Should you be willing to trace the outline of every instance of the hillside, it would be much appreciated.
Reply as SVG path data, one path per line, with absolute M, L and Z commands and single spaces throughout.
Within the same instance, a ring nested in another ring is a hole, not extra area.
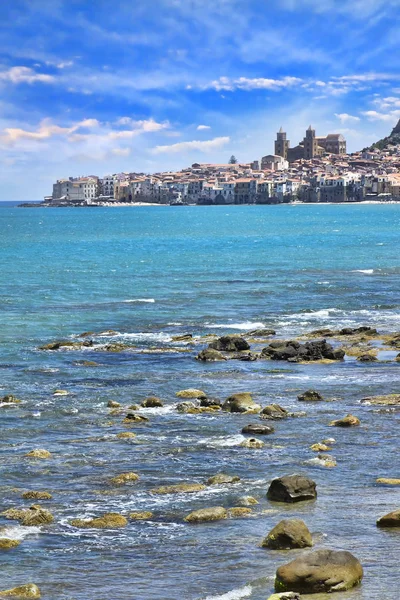
M 390 135 L 380 140 L 372 145 L 370 149 L 376 149 L 383 150 L 391 146 L 396 146 L 396 145 L 400 146 L 400 119 L 397 124 L 393 129 Z

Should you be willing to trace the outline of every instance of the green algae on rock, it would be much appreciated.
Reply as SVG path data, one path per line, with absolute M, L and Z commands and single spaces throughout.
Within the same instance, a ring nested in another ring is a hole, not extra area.
M 122 515 L 118 513 L 106 513 L 99 517 L 94 518 L 90 519 L 74 519 L 70 522 L 72 526 L 79 528 L 88 528 L 109 529 L 120 528 L 125 527 L 128 523 L 127 519 Z
M 0 591 L 0 597 L 12 597 L 23 600 L 28 599 L 37 599 L 41 598 L 41 594 L 39 589 L 37 585 L 29 583 L 21 586 L 16 587 L 11 589 Z
M 261 544 L 262 547 L 279 550 L 310 547 L 313 545 L 312 537 L 310 532 L 305 523 L 299 519 L 284 519 L 277 524 L 268 534 Z
M 228 513 L 226 509 L 222 507 L 218 506 L 217 507 L 213 507 L 196 510 L 192 512 L 184 518 L 184 521 L 191 523 L 199 523 L 227 519 Z
M 21 542 L 18 540 L 0 537 L 0 550 L 7 550 L 12 549 L 19 546 Z
M 194 483 L 190 484 L 181 483 L 183 484 L 178 484 L 162 486 L 155 488 L 150 490 L 151 493 L 161 495 L 183 493 L 193 493 L 205 490 L 206 486 L 203 484 Z

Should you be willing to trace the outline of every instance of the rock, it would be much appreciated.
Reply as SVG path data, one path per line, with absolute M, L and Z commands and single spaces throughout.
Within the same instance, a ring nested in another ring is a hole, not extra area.
M 196 407 L 196 405 L 192 402 L 188 401 L 184 401 L 186 402 L 179 403 L 176 408 L 177 408 L 177 411 L 181 413 L 187 413 L 193 409 L 197 408 Z
M 308 477 L 298 474 L 293 474 L 274 479 L 270 485 L 267 494 L 267 498 L 272 501 L 290 503 L 314 499 L 317 497 L 316 484 L 313 480 Z
M 5 518 L 19 521 L 21 525 L 26 526 L 33 526 L 46 524 L 54 522 L 54 517 L 47 509 L 43 509 L 40 505 L 33 505 L 29 508 L 25 509 L 14 509 L 16 508 L 9 509 L 1 513 Z
M 318 391 L 310 389 L 305 392 L 297 396 L 298 401 L 319 401 L 323 400 L 323 397 Z
M 241 442 L 240 446 L 245 448 L 254 449 L 260 449 L 264 447 L 264 442 L 255 438 L 249 438 Z
M 266 425 L 255 423 L 254 423 L 246 425 L 247 426 L 243 427 L 242 432 L 243 434 L 264 435 L 272 434 L 274 432 L 274 428 Z
M 103 516 L 91 519 L 73 519 L 70 524 L 75 527 L 82 528 L 92 528 L 107 529 L 120 528 L 125 527 L 128 523 L 127 519 L 124 516 L 117 513 L 105 513 Z
M 310 447 L 311 450 L 315 452 L 324 452 L 329 451 L 332 449 L 326 445 L 322 443 L 316 443 L 311 446 Z
M 228 513 L 229 517 L 234 518 L 245 516 L 247 516 L 252 513 L 252 509 L 245 507 L 233 507 L 228 510 Z
M 101 349 L 102 351 L 112 353 L 119 353 L 130 348 L 131 348 L 131 346 L 121 343 L 111 343 L 104 345 Z
M 221 352 L 210 348 L 202 350 L 197 356 L 196 359 L 199 361 L 206 362 L 225 361 L 227 360 Z
M 181 335 L 173 336 L 172 339 L 173 342 L 179 342 L 192 341 L 193 337 L 193 335 L 191 334 L 185 334 Z
M 148 422 L 149 420 L 148 418 L 142 415 L 139 415 L 135 413 L 127 413 L 125 418 L 123 422 L 124 424 L 128 424 L 141 423 Z
M 250 362 L 255 361 L 257 360 L 259 356 L 257 353 L 248 351 L 250 352 L 243 352 L 232 354 L 229 358 L 232 360 L 239 360 L 245 362 Z
M 231 476 L 223 473 L 219 473 L 211 477 L 207 480 L 207 485 L 213 485 L 230 484 L 237 483 L 240 481 L 240 477 L 236 476 Z
M 242 336 L 235 334 L 223 336 L 214 341 L 209 344 L 209 349 L 220 351 L 231 352 L 238 352 L 247 350 L 251 349 L 248 343 Z
M 311 534 L 304 522 L 299 519 L 285 519 L 281 521 L 271 530 L 263 541 L 261 545 L 266 548 L 282 550 L 296 548 L 300 548 L 311 547 L 313 544 Z
M 254 497 L 250 496 L 242 496 L 237 500 L 237 504 L 243 506 L 249 506 L 258 504 L 258 502 Z
M 133 404 L 128 407 L 128 410 L 135 411 L 139 410 L 140 408 L 137 404 Z
M 52 457 L 51 453 L 48 451 L 44 449 L 35 449 L 25 454 L 25 457 L 31 458 L 42 459 L 48 459 Z
M 0 537 L 0 550 L 8 550 L 19 546 L 21 541 L 13 539 L 3 538 Z
M 200 401 L 200 406 L 203 407 L 216 407 L 221 408 L 221 402 L 219 399 L 215 398 L 202 398 Z
M 227 519 L 228 515 L 227 510 L 222 507 L 218 506 L 216 507 L 201 509 L 192 512 L 184 518 L 184 521 L 190 523 L 199 523 L 219 520 L 223 519 Z
M 70 392 L 66 391 L 68 390 L 57 389 L 53 392 L 53 396 L 66 396 L 70 395 Z
M 116 437 L 120 439 L 131 439 L 136 437 L 136 434 L 132 432 L 121 432 L 117 434 Z
M 252 412 L 260 412 L 261 406 L 255 403 L 252 398 L 250 393 L 246 392 L 241 393 L 237 393 L 227 398 L 222 407 L 224 411 L 225 410 L 233 413 Z
M 45 491 L 27 491 L 22 494 L 22 498 L 27 499 L 45 500 L 49 500 L 52 499 L 52 495 L 49 492 Z
M 139 475 L 133 472 L 129 472 L 127 473 L 123 473 L 119 475 L 114 477 L 110 480 L 110 484 L 118 486 L 123 485 L 127 483 L 135 482 L 139 480 Z
M 307 594 L 346 591 L 359 584 L 363 576 L 363 570 L 359 561 L 350 553 L 346 551 L 318 550 L 302 556 L 285 565 L 278 568 L 275 581 L 275 590 L 280 592 L 291 590 Z
M 286 360 L 290 362 L 299 362 L 316 361 L 325 359 L 332 360 L 343 360 L 345 353 L 343 350 L 334 348 L 324 340 L 307 342 L 302 344 L 294 340 L 285 341 L 284 340 L 273 342 L 263 349 L 261 353 L 261 357 L 273 360 Z
M 268 337 L 274 335 L 276 335 L 276 331 L 272 329 L 269 329 L 264 328 L 260 329 L 257 329 L 250 331 L 246 334 L 246 336 L 251 337 Z
M 165 486 L 159 486 L 161 487 L 150 489 L 151 493 L 156 494 L 162 495 L 166 494 L 189 493 L 193 493 L 205 490 L 206 486 L 203 484 L 197 484 L 195 483 L 191 484 L 187 484 L 183 483 L 181 484 L 177 484 Z
M 129 515 L 129 519 L 134 520 L 147 520 L 153 517 L 153 513 L 149 511 L 143 511 L 141 512 L 131 512 Z
M 360 420 L 356 417 L 353 415 L 349 414 L 344 417 L 344 418 L 337 420 L 335 420 L 329 423 L 329 426 L 344 427 L 360 426 Z
M 299 594 L 295 592 L 285 592 L 283 593 L 279 593 L 271 595 L 268 599 L 269 600 L 301 600 L 301 598 Z
M 361 334 L 370 335 L 375 335 L 378 333 L 376 329 L 368 326 L 359 326 L 361 327 L 353 328 L 344 328 L 337 332 L 337 335 L 344 335 L 349 336 Z
M 277 404 L 272 404 L 267 406 L 261 410 L 261 418 L 265 419 L 276 420 L 286 419 L 289 415 L 288 411 L 279 405 Z
M 22 401 L 12 395 L 5 395 L 4 397 L 0 398 L 0 403 L 19 403 Z
M 391 512 L 381 517 L 377 520 L 377 526 L 380 527 L 400 527 L 400 509 Z
M 92 367 L 98 367 L 99 365 L 100 364 L 94 361 L 84 360 L 79 360 L 81 361 L 76 361 L 73 363 L 75 366 Z
M 380 484 L 393 485 L 400 485 L 400 479 L 392 478 L 378 478 L 377 480 L 376 478 L 376 483 Z
M 400 406 L 400 394 L 390 394 L 388 395 L 384 395 L 368 397 L 361 399 L 361 403 L 365 404 L 378 405 Z
M 154 408 L 163 407 L 163 403 L 160 398 L 154 396 L 150 396 L 145 399 L 140 405 L 144 408 Z
M 377 357 L 371 354 L 366 353 L 357 357 L 357 360 L 361 362 L 376 362 L 378 361 Z
M 204 407 L 192 407 L 185 411 L 188 414 L 197 414 L 208 413 L 212 413 L 221 409 L 221 406 L 215 405 L 210 405 L 212 406 Z
M 206 399 L 207 395 L 204 391 L 192 388 L 187 389 L 183 390 L 177 392 L 176 395 L 177 397 L 187 399 Z
M 332 456 L 331 455 L 319 454 L 316 459 L 311 459 L 313 460 L 309 462 L 316 462 L 318 461 L 319 466 L 322 466 L 328 468 L 333 468 L 337 466 L 337 464 L 336 459 Z
M 26 585 L 19 586 L 8 590 L 0 591 L 0 597 L 11 597 L 20 598 L 21 600 L 30 599 L 37 599 L 41 598 L 41 594 L 39 589 L 37 585 L 33 584 L 24 584 Z
M 107 407 L 110 408 L 117 408 L 121 407 L 121 404 L 118 402 L 113 400 L 109 400 L 107 404 Z

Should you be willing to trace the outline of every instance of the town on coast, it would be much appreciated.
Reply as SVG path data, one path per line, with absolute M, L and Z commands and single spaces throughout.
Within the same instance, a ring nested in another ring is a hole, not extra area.
M 351 154 L 346 154 L 346 141 L 342 134 L 335 133 L 319 138 L 310 124 L 302 141 L 292 148 L 285 132 L 280 128 L 275 141 L 275 152 L 248 163 L 238 162 L 234 155 L 227 164 L 196 163 L 178 172 L 168 172 L 149 174 L 131 172 L 101 176 L 93 175 L 60 179 L 54 182 L 52 196 L 46 196 L 43 202 L 34 206 L 60 207 L 71 206 L 126 206 L 149 205 L 235 205 L 252 204 L 370 202 L 400 202 L 400 119 L 389 136 L 370 147 Z M 33 206 L 29 203 L 21 206 Z

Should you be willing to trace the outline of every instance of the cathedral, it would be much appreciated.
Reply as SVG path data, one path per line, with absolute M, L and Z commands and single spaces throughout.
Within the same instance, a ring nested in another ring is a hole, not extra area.
M 342 134 L 329 134 L 325 137 L 317 137 L 314 130 L 310 125 L 302 142 L 298 145 L 292 148 L 290 146 L 290 142 L 287 138 L 287 134 L 281 128 L 277 134 L 277 138 L 275 142 L 275 154 L 281 156 L 290 163 L 300 159 L 304 159 L 308 160 L 326 153 L 342 155 L 346 154 L 346 141 Z

